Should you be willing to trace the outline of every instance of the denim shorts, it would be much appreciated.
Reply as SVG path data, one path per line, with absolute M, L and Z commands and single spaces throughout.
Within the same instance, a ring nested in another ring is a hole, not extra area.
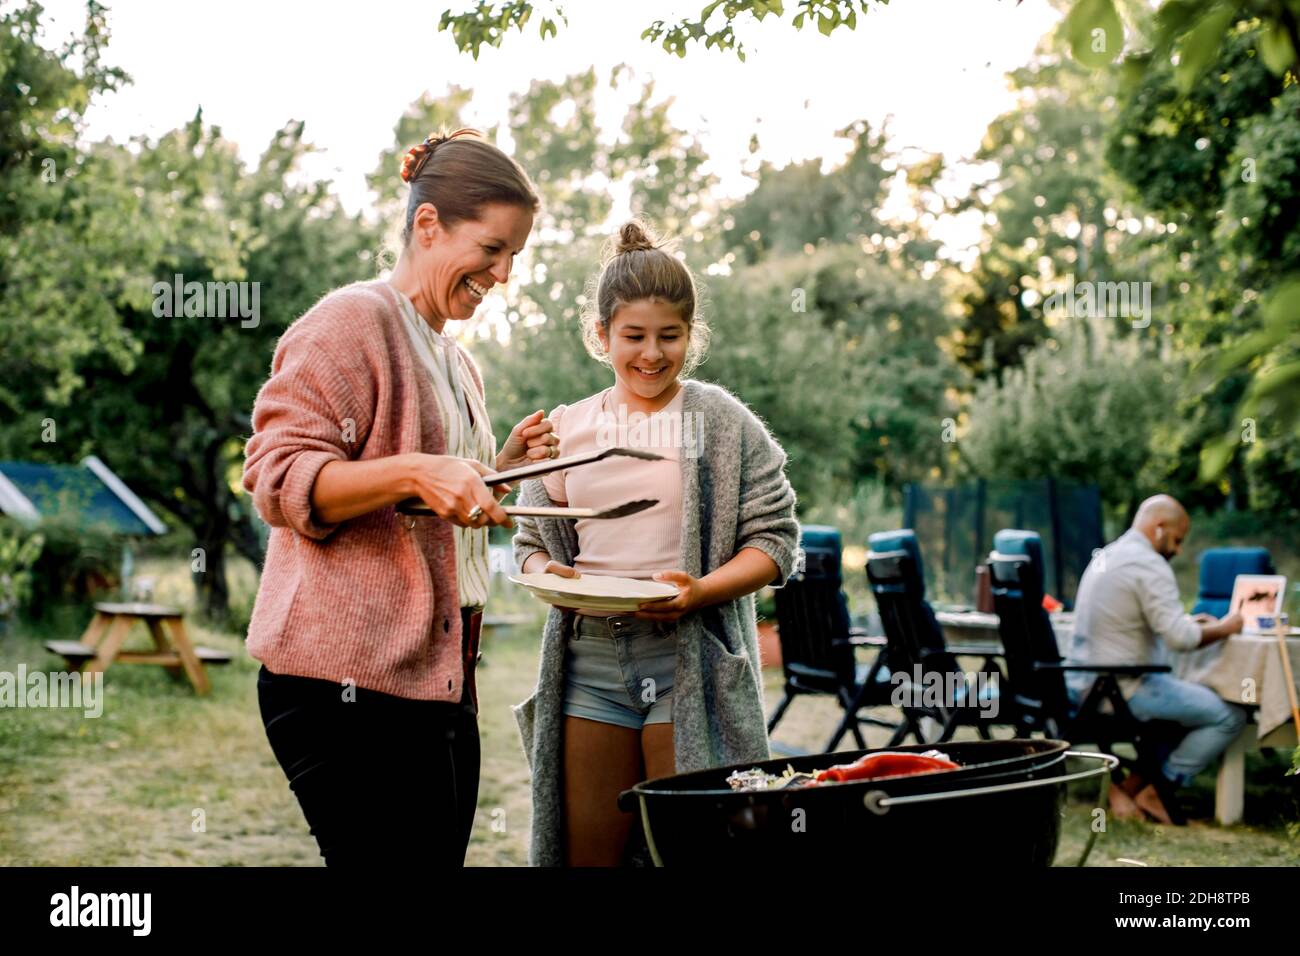
M 640 730 L 645 724 L 672 723 L 672 692 L 677 656 L 677 633 L 675 625 L 643 620 L 623 615 L 605 618 L 577 615 L 568 627 L 563 714 Z

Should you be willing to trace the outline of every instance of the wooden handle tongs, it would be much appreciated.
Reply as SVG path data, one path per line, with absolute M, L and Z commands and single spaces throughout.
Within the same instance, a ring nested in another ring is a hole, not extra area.
M 482 481 L 489 486 L 513 482 L 595 462 L 611 456 L 622 456 L 650 460 L 663 460 L 663 455 L 638 449 L 617 447 L 546 460 L 485 476 Z M 582 518 L 605 519 L 622 517 L 640 512 L 658 503 L 658 499 L 640 499 L 606 509 L 560 507 L 504 506 L 507 515 L 559 518 Z M 435 512 L 417 496 L 398 503 L 395 507 L 400 514 L 419 516 L 436 516 Z

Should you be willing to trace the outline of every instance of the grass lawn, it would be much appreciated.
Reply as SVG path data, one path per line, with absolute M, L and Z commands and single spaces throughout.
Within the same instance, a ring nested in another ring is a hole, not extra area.
M 256 664 L 245 656 L 239 635 L 208 631 L 191 619 L 187 624 L 196 642 L 236 652 L 233 665 L 209 669 L 214 691 L 203 699 L 159 668 L 118 666 L 106 672 L 103 716 L 87 720 L 80 711 L 11 709 L 0 713 L 0 865 L 320 865 L 316 846 L 266 742 L 258 713 L 255 684 Z M 509 705 L 528 696 L 535 676 L 538 627 L 529 625 L 491 631 L 485 642 L 485 664 L 479 679 L 483 767 L 478 812 L 468 858 L 469 865 L 524 865 L 527 853 L 529 809 L 528 772 Z M 1150 865 L 1293 865 L 1300 861 L 1300 840 L 1288 835 L 1287 823 L 1297 820 L 1297 778 L 1282 777 L 1290 755 L 1251 755 L 1244 825 L 1225 828 L 1199 821 L 1184 829 L 1114 823 L 1097 841 L 1088 865 L 1125 865 L 1121 857 Z M 18 625 L 0 641 L 0 670 L 55 670 L 61 661 L 41 648 L 43 638 L 77 636 L 90 617 L 88 609 L 37 629 Z M 778 742 L 816 750 L 837 720 L 831 701 L 802 698 L 793 705 L 775 734 Z M 1094 801 L 1082 788 L 1068 803 L 1059 863 L 1076 859 L 1088 835 Z M 1209 772 L 1195 782 L 1189 802 L 1195 816 L 1212 817 L 1213 776 Z M 780 673 L 767 671 L 769 709 L 779 696 Z M 538 611 L 509 598 L 493 611 Z M 164 586 L 157 595 L 163 600 L 181 600 Z M 884 731 L 872 730 L 871 744 L 883 743 Z M 133 639 L 144 646 L 148 640 L 142 627 Z

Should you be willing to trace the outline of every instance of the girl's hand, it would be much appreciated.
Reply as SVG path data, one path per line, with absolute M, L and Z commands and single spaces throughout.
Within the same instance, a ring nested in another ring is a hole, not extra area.
M 554 560 L 549 560 L 542 570 L 542 573 L 552 573 L 564 578 L 575 579 L 580 578 L 581 574 L 571 567 L 562 564 Z M 561 606 L 557 605 L 562 610 L 577 610 L 576 607 Z
M 498 472 L 559 456 L 559 440 L 554 431 L 554 424 L 550 419 L 544 418 L 544 410 L 538 410 L 525 418 L 515 425 L 505 443 L 497 455 L 496 465 Z
M 680 570 L 659 571 L 653 576 L 654 580 L 677 585 L 678 593 L 675 597 L 660 599 L 641 605 L 635 616 L 640 619 L 664 622 L 674 622 L 686 614 L 705 606 L 707 599 L 704 588 L 700 580 Z
M 549 560 L 543 569 L 541 573 L 552 573 L 565 578 L 576 579 L 581 577 L 580 573 L 570 566 L 566 566 L 554 560 Z

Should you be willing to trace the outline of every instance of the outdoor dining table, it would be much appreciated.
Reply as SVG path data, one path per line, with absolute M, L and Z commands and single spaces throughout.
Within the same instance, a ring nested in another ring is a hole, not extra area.
M 1198 650 L 1169 654 L 1173 675 L 1209 687 L 1229 702 L 1251 706 L 1256 720 L 1249 721 L 1224 754 L 1216 782 L 1215 817 L 1221 825 L 1241 822 L 1244 807 L 1245 755 L 1248 751 L 1276 748 L 1293 748 L 1298 744 L 1276 635 L 1238 634 Z M 938 611 L 935 615 L 952 650 L 960 654 L 961 643 L 988 643 L 998 639 L 998 614 L 973 611 Z M 1050 616 L 1061 657 L 1068 658 L 1074 631 L 1074 614 L 1062 611 Z M 1286 642 L 1293 675 L 1300 675 L 1300 628 L 1292 628 Z
M 935 616 L 944 632 L 945 639 L 956 651 L 962 643 L 973 644 L 984 644 L 999 639 L 999 618 L 996 613 L 967 610 L 937 611 Z M 1068 650 L 1074 628 L 1074 614 L 1070 611 L 1058 611 L 1049 615 L 1058 646 L 1064 656 Z
M 117 603 L 101 602 L 94 605 L 96 613 L 79 641 L 53 640 L 44 642 L 47 650 L 64 657 L 71 669 L 92 673 L 105 670 L 112 664 L 151 664 L 163 666 L 174 676 L 184 673 L 198 694 L 208 694 L 210 687 L 204 664 L 228 663 L 232 655 L 223 651 L 192 645 L 185 630 L 182 610 L 168 606 L 144 603 Z M 154 646 L 152 651 L 123 651 L 127 635 L 135 622 L 143 622 L 150 633 Z
M 1278 638 L 1271 634 L 1242 633 L 1193 651 L 1171 655 L 1171 665 L 1176 676 L 1208 687 L 1228 702 L 1257 706 L 1255 722 L 1250 720 L 1225 752 L 1216 787 L 1216 819 L 1224 825 L 1242 820 L 1244 804 L 1245 753 L 1268 748 L 1294 748 L 1297 743 L 1296 729 L 1293 723 Z M 1285 638 L 1292 675 L 1300 673 L 1300 635 Z

